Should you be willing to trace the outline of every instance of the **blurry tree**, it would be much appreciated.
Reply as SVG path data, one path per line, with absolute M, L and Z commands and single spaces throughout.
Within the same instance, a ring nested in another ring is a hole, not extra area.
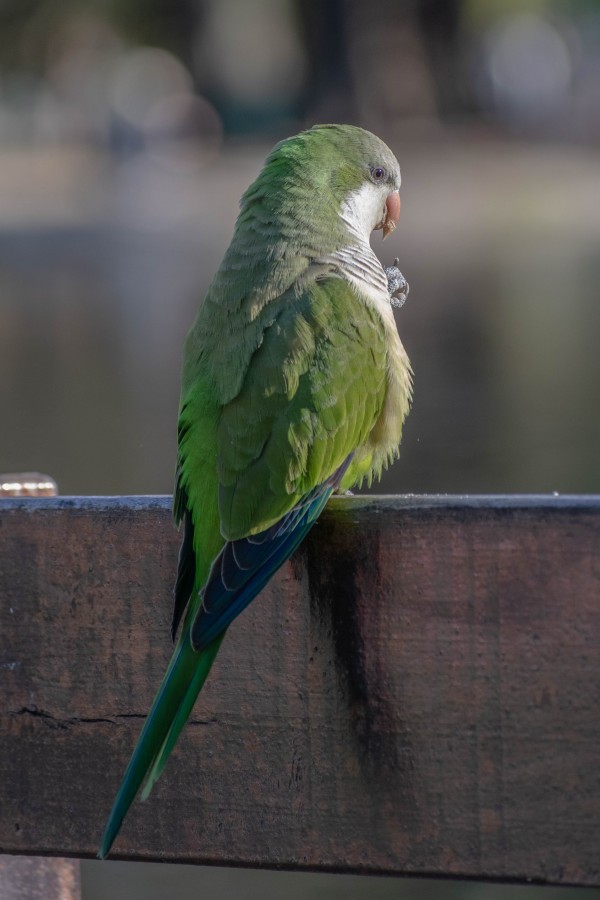
M 440 114 L 454 116 L 468 105 L 463 63 L 461 59 L 461 28 L 462 0 L 374 0 L 368 3 L 357 0 L 336 0 L 323 4 L 298 0 L 297 4 L 310 61 L 306 100 L 310 118 L 322 119 L 337 116 L 358 119 L 376 128 L 392 116 L 419 118 Z
M 194 37 L 198 29 L 202 27 L 204 4 L 201 0 L 109 0 L 103 6 L 110 19 L 130 43 L 159 47 L 167 50 L 180 59 L 190 71 L 194 72 Z
M 318 0 L 296 0 L 299 21 L 308 59 L 307 76 L 304 95 L 304 112 L 316 121 L 349 121 L 357 116 L 353 99 L 349 25 L 347 0 L 333 0 L 323 3 Z
M 20 70 L 38 75 L 44 68 L 47 44 L 54 31 L 54 25 L 70 5 L 64 0 L 6 0 L 0 6 L 0 69 L 3 73 Z
M 372 0 L 367 4 L 358 0 L 214 0 L 22 0 L 5 0 L 0 9 L 0 69 L 42 79 L 49 65 L 55 64 L 72 21 L 96 22 L 100 33 L 104 24 L 124 46 L 157 46 L 175 55 L 193 75 L 197 90 L 215 103 L 230 130 L 259 130 L 265 124 L 300 116 L 310 119 L 360 119 L 373 126 L 390 115 L 429 116 L 439 109 L 451 109 L 456 101 L 451 85 L 458 84 L 458 30 L 462 0 Z
M 421 0 L 417 4 L 417 21 L 419 25 L 434 83 L 438 110 L 442 117 L 454 118 L 472 106 L 464 58 L 464 45 L 462 25 L 464 16 L 464 0 Z
M 0 6 L 0 74 L 11 76 L 0 84 L 0 106 L 47 88 L 48 68 L 56 68 L 64 52 L 79 58 L 81 71 L 86 56 L 110 58 L 112 43 L 122 48 L 159 47 L 180 61 L 193 78 L 195 90 L 214 104 L 229 132 L 291 131 L 301 120 L 350 120 L 385 132 L 386 122 L 431 121 L 483 116 L 516 131 L 596 139 L 600 133 L 600 9 L 596 0 L 368 0 L 131 0 L 5 0 Z

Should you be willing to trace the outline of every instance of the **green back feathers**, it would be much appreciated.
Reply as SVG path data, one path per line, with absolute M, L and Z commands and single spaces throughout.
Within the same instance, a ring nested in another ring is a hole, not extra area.
M 363 447 L 382 410 L 386 391 L 386 349 L 384 328 L 376 313 L 359 299 L 349 285 L 339 278 L 329 278 L 313 284 L 293 305 L 281 298 L 273 323 L 266 329 L 238 395 L 222 410 L 217 433 L 218 448 L 219 502 L 223 535 L 230 540 L 264 530 L 288 512 L 300 499 L 325 480 L 355 451 L 355 459 L 351 467 L 354 482 L 366 474 L 371 461 Z

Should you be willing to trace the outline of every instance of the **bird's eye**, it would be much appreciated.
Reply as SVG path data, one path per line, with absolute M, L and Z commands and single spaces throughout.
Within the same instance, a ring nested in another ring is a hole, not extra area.
M 370 171 L 372 177 L 375 182 L 381 182 L 387 177 L 387 173 L 385 168 L 381 167 L 371 167 Z

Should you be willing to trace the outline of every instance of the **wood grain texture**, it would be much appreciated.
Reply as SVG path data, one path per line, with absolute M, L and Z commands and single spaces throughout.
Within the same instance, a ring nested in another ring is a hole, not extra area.
M 205 690 L 159 784 L 148 802 L 134 804 L 114 848 L 113 857 L 539 881 L 600 885 L 600 557 L 600 498 L 412 498 L 341 498 L 332 502 L 300 551 L 232 627 Z M 0 852 L 92 856 L 133 744 L 170 655 L 169 626 L 178 537 L 171 524 L 168 498 L 4 500 L 0 505 Z

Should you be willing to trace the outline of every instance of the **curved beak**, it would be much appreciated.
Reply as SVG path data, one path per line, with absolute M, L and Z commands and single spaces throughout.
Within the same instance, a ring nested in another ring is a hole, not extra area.
M 384 240 L 390 234 L 394 231 L 399 221 L 401 206 L 399 191 L 395 191 L 386 198 L 384 216 L 382 222 L 377 227 L 382 229 L 382 236 Z

